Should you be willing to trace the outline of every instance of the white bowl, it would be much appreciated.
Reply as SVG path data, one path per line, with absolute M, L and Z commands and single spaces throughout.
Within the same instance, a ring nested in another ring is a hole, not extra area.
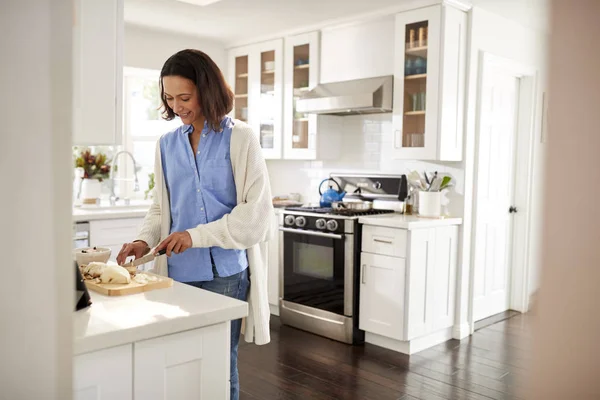
M 78 266 L 90 264 L 88 263 L 92 262 L 101 262 L 105 263 L 109 260 L 111 253 L 111 249 L 109 248 L 95 246 L 97 247 L 87 247 L 75 249 L 75 259 L 78 265 Z M 93 252 L 86 252 L 90 250 Z

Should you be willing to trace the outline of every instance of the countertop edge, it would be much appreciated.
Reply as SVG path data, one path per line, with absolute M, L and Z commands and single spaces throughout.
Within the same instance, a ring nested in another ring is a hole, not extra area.
M 421 229 L 425 228 L 447 226 L 462 225 L 463 220 L 459 217 L 446 218 L 442 219 L 438 219 L 422 218 L 417 220 L 405 221 L 400 220 L 397 218 L 386 218 L 382 215 L 378 216 L 367 216 L 359 218 L 359 223 L 365 225 L 386 227 L 411 230 L 416 229 Z
M 159 321 L 148 326 L 128 328 L 121 330 L 97 335 L 90 337 L 75 339 L 73 343 L 73 354 L 74 356 L 141 341 L 156 338 L 190 330 L 197 329 L 245 317 L 248 315 L 248 303 L 241 303 L 224 309 L 218 309 L 197 315 L 188 316 L 181 318 L 169 320 Z
M 143 218 L 147 214 L 148 210 L 128 210 L 109 212 L 104 212 L 94 211 L 86 212 L 82 210 L 72 214 L 72 221 L 75 222 L 85 221 L 106 220 L 114 219 L 135 218 Z

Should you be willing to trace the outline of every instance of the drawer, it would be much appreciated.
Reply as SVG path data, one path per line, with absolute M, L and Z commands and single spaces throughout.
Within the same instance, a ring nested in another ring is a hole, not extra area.
M 396 257 L 406 258 L 407 250 L 407 240 L 408 230 L 375 226 L 363 225 L 361 250 L 365 252 Z
M 95 246 L 105 246 L 118 245 L 120 247 L 123 243 L 130 242 L 135 239 L 144 220 L 143 218 L 128 218 L 126 219 L 100 220 L 90 222 L 90 245 Z

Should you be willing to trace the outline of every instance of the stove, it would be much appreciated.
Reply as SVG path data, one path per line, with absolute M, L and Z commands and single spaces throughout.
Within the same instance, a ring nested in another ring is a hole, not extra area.
M 355 210 L 317 207 L 289 207 L 284 210 L 284 225 L 279 228 L 283 237 L 283 261 L 280 306 L 280 317 L 282 323 L 336 340 L 351 344 L 359 344 L 364 342 L 364 332 L 358 327 L 361 226 L 358 222 L 359 216 L 394 213 L 394 210 L 386 209 Z M 340 187 L 350 194 L 345 196 L 355 201 L 379 199 L 397 200 L 401 176 L 370 177 L 364 176 L 331 176 L 342 183 Z
M 289 211 L 297 213 L 325 214 L 330 214 L 336 216 L 336 215 L 350 217 L 356 217 L 370 215 L 375 215 L 396 212 L 393 210 L 380 209 L 362 210 L 336 209 L 329 207 L 289 207 L 285 208 L 286 213 Z

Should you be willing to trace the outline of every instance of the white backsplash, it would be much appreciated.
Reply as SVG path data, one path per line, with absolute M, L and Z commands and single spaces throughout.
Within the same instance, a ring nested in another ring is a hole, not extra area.
M 291 193 L 300 193 L 305 203 L 319 203 L 318 184 L 332 172 L 401 174 L 412 170 L 433 172 L 446 173 L 452 175 L 455 180 L 455 187 L 445 193 L 443 203 L 447 205 L 449 213 L 454 216 L 462 215 L 464 192 L 464 168 L 462 162 L 430 162 L 414 160 L 394 160 L 391 155 L 393 132 L 391 114 L 373 114 L 373 115 L 341 117 L 342 125 L 341 156 L 335 160 L 298 161 L 278 160 L 267 160 L 273 195 L 285 195 Z M 339 132 L 327 132 L 328 127 L 335 127 L 335 124 L 319 124 L 319 135 L 335 134 Z

